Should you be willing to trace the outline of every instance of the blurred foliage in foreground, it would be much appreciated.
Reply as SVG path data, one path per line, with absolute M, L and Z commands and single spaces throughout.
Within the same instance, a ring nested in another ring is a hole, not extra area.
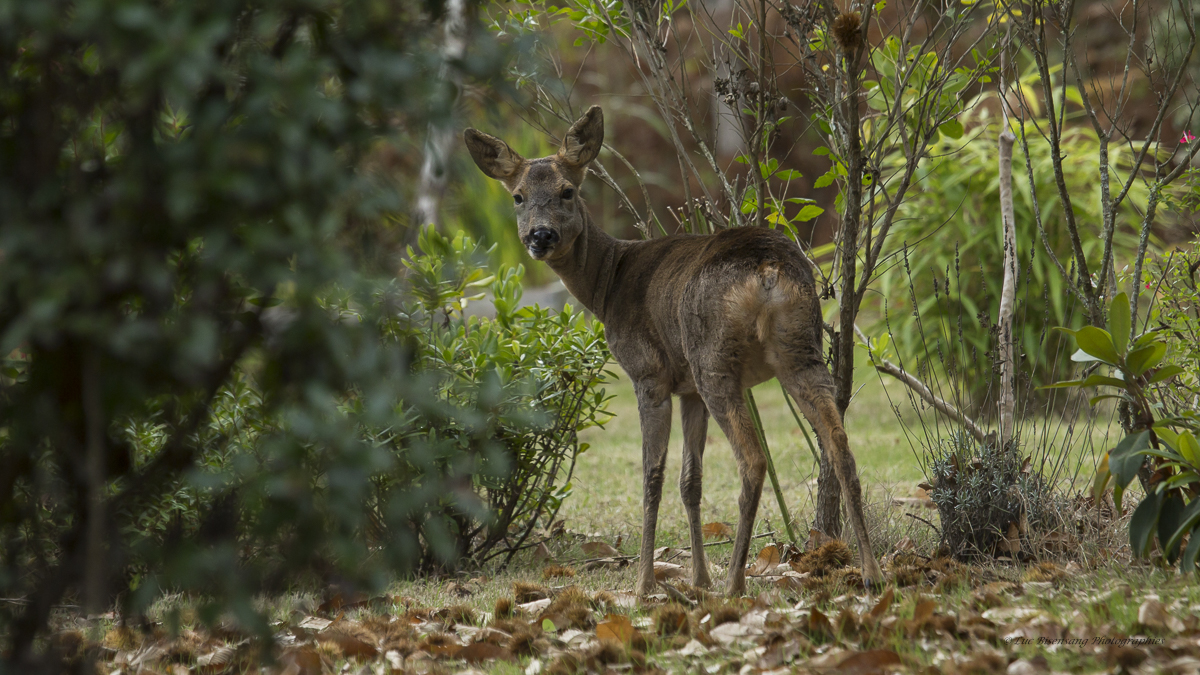
M 575 376 L 586 385 L 594 375 L 566 369 L 579 354 L 555 355 L 560 361 L 518 368 L 503 361 L 523 350 L 510 342 L 515 331 L 535 330 L 583 350 L 599 338 L 577 318 L 510 310 L 493 324 L 452 321 L 421 326 L 397 289 L 357 275 L 351 256 L 334 241 L 346 221 L 379 218 L 403 208 L 393 186 L 363 168 L 365 154 L 418 128 L 450 100 L 430 39 L 440 3 L 369 0 L 154 2 L 148 0 L 0 1 L 0 450 L 0 595 L 25 599 L 0 608 L 6 666 L 15 672 L 53 671 L 52 656 L 32 647 L 55 605 L 69 600 L 97 610 L 120 596 L 125 612 L 139 612 L 164 591 L 202 591 L 208 620 L 228 611 L 248 628 L 266 630 L 252 594 L 285 588 L 307 577 L 377 588 L 396 572 L 470 553 L 464 522 L 482 522 L 498 478 L 525 460 L 504 455 L 546 426 L 527 396 L 548 389 L 586 411 L 578 385 L 550 380 Z M 483 38 L 460 68 L 474 78 L 491 78 L 505 59 Z M 440 362 L 433 356 L 445 331 L 479 331 L 479 340 Z M 519 274 L 510 272 L 496 284 L 515 284 Z

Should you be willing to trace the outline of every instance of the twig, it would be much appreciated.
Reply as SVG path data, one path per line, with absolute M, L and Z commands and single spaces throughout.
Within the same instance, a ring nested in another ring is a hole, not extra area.
M 986 434 L 977 423 L 951 403 L 937 396 L 922 382 L 904 370 L 899 366 L 885 359 L 881 359 L 873 364 L 877 371 L 888 374 L 902 382 L 938 411 L 959 423 L 980 443 L 986 442 Z M 869 341 L 859 328 L 855 325 L 854 331 L 865 344 L 870 345 Z
M 939 537 L 943 536 L 941 531 L 938 527 L 928 520 L 914 514 L 905 512 L 905 515 L 909 517 L 917 520 L 927 525 L 933 529 L 938 533 Z
M 781 513 L 787 533 L 792 544 L 798 546 L 798 540 L 793 529 L 791 518 L 779 483 L 771 455 L 768 448 L 760 417 L 752 393 L 751 389 L 744 389 L 744 397 L 752 417 L 755 429 L 766 460 L 768 473 Z
M 678 590 L 663 581 L 657 581 L 657 583 L 666 593 L 671 599 L 683 605 L 690 607 L 695 607 L 696 603 L 688 598 Z

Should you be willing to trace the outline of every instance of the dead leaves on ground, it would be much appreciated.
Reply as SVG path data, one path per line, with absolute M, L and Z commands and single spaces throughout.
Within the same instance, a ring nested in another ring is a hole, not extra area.
M 556 587 L 521 581 L 487 613 L 471 606 L 421 607 L 409 598 L 347 598 L 357 609 L 295 616 L 274 626 L 270 643 L 229 630 L 185 631 L 174 638 L 158 627 L 147 634 L 124 627 L 113 628 L 99 642 L 89 642 L 81 631 L 67 631 L 51 638 L 49 647 L 74 659 L 88 658 L 121 675 L 218 675 L 257 671 L 265 654 L 274 654 L 275 664 L 260 672 L 276 675 L 330 675 L 335 672 L 440 675 L 516 662 L 527 675 L 558 675 L 683 672 L 781 675 L 785 672 L 858 675 L 891 673 L 1043 675 L 1050 672 L 1048 643 L 1070 651 L 1073 669 L 1185 673 L 1200 670 L 1200 624 L 1192 607 L 1150 595 L 1136 597 L 1130 586 L 1118 586 L 1094 595 L 1065 596 L 1071 616 L 1056 615 L 1050 602 L 1073 574 L 1048 562 L 1030 567 L 1010 580 L 998 580 L 948 559 L 925 559 L 903 544 L 887 561 L 897 584 L 872 597 L 854 585 L 850 551 L 842 541 L 825 540 L 805 551 L 775 544 L 761 549 L 748 570 L 769 588 L 757 597 L 727 600 L 681 583 L 640 603 L 627 591 L 589 593 L 576 586 Z M 1123 642 L 1119 626 L 1160 641 L 1154 644 Z M 1113 607 L 1137 607 L 1136 623 L 1110 614 Z M 947 578 L 972 588 L 945 596 Z M 805 581 L 801 586 L 781 588 L 771 576 Z M 685 567 L 660 560 L 655 570 L 684 571 Z M 911 575 L 911 584 L 901 583 L 901 572 Z

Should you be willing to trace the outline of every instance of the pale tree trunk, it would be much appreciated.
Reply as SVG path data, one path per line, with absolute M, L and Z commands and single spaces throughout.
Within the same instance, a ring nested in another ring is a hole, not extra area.
M 435 104 L 426 142 L 422 167 L 409 229 L 406 235 L 406 243 L 414 245 L 420 229 L 429 224 L 441 226 L 440 206 L 446 189 L 448 161 L 457 139 L 457 128 L 454 111 L 462 88 L 461 71 L 453 65 L 464 57 L 468 41 L 469 25 L 466 0 L 447 0 L 444 22 L 444 39 L 441 70 L 442 80 L 449 85 L 449 92 L 445 99 Z
M 1005 74 L 1007 45 L 1007 39 L 1001 54 L 1000 87 L 1003 127 L 998 139 L 999 196 L 1001 211 L 1004 246 L 1004 273 L 998 319 L 998 353 L 1001 363 L 1001 380 L 998 404 L 1001 449 L 1006 447 L 1013 434 L 1015 409 L 1015 371 L 1016 365 L 1013 346 L 1013 321 L 1017 267 L 1017 256 L 1012 188 L 1012 151 L 1016 138 L 1010 128 Z
M 1004 274 L 998 320 L 999 357 L 1001 361 L 1001 381 L 999 397 L 1000 446 L 1004 448 L 1013 435 L 1015 407 L 1015 360 L 1013 344 L 1013 320 L 1017 266 L 1013 201 L 1012 194 L 1012 151 L 1016 137 L 1006 126 L 999 137 L 999 186 L 1004 244 Z

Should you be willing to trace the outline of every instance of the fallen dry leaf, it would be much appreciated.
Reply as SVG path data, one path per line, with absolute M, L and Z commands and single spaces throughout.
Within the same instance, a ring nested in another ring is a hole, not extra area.
M 773 569 L 780 563 L 780 553 L 777 547 L 773 545 L 768 545 L 762 549 L 754 561 L 747 570 L 747 574 L 751 576 L 760 576 Z
M 809 538 L 805 544 L 804 549 L 807 553 L 816 550 L 833 539 L 819 530 L 815 529 L 810 529 Z
M 581 547 L 585 554 L 595 557 L 601 557 L 605 558 L 612 557 L 616 557 L 621 555 L 620 551 L 606 542 L 598 541 L 586 542 Z
M 1138 624 L 1153 630 L 1167 630 L 1174 633 L 1182 632 L 1185 627 L 1182 621 L 1177 617 L 1169 613 L 1163 603 L 1156 599 L 1151 598 L 1144 601 L 1138 609 Z
M 654 573 L 656 581 L 664 581 L 668 579 L 684 577 L 686 573 L 683 567 L 679 565 L 671 563 L 656 561 L 654 564 Z
M 722 522 L 712 522 L 702 526 L 702 532 L 705 539 L 730 538 L 734 537 L 734 529 L 729 525 Z
M 887 591 L 883 594 L 875 605 L 870 611 L 868 616 L 873 620 L 877 621 L 882 618 L 890 607 L 894 599 L 894 590 L 890 586 Z
M 477 642 L 460 649 L 455 657 L 472 664 L 495 660 L 512 661 L 516 659 L 509 650 L 494 644 L 486 642 Z
M 936 608 L 936 602 L 932 600 L 923 600 L 916 605 L 914 612 L 913 621 L 919 623 L 926 621 L 932 616 Z
M 378 650 L 375 646 L 368 643 L 359 636 L 334 628 L 318 634 L 318 642 L 330 642 L 337 645 L 343 655 L 349 658 L 360 659 L 371 659 L 378 655 Z
M 325 619 L 313 616 L 308 616 L 298 624 L 298 627 L 304 629 L 318 631 L 324 630 L 334 623 L 332 620 Z
M 305 645 L 298 647 L 294 647 L 284 650 L 279 659 L 280 675 L 322 675 L 323 669 L 323 660 L 321 655 L 313 646 Z
M 840 675 L 872 675 L 885 672 L 885 669 L 894 669 L 902 663 L 900 656 L 892 650 L 877 649 L 864 652 L 854 653 L 846 657 L 835 667 L 834 672 Z
M 624 644 L 629 644 L 637 631 L 633 626 L 629 618 L 624 615 L 608 614 L 603 622 L 599 623 L 596 627 L 596 635 L 599 640 L 610 639 L 615 640 Z
M 317 608 L 319 613 L 327 614 L 341 610 L 353 609 L 364 606 L 370 602 L 370 598 L 364 593 L 358 591 L 348 592 L 343 592 L 334 588 L 327 590 L 326 600 Z

